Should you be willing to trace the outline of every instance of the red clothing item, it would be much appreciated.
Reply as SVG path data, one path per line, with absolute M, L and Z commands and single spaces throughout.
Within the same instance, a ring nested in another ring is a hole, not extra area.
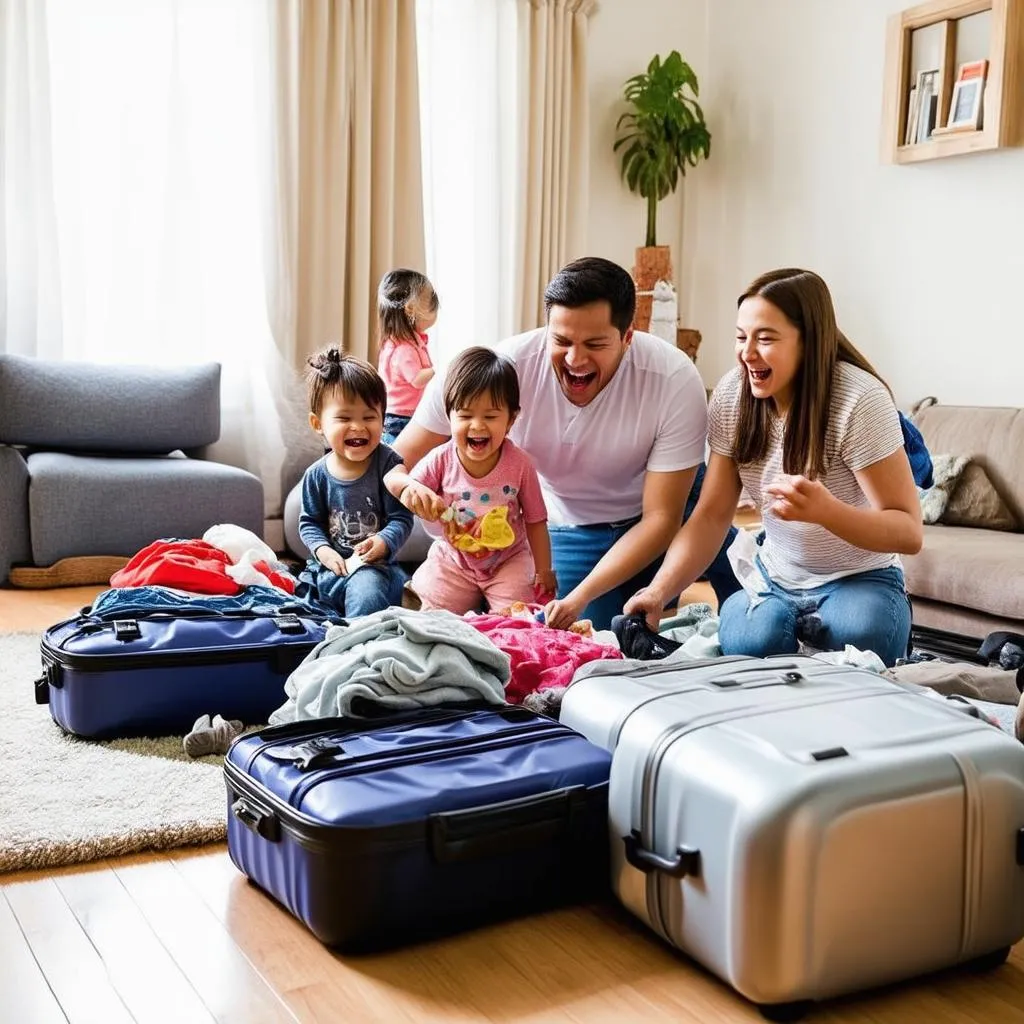
M 578 668 L 588 662 L 601 659 L 620 659 L 624 656 L 618 649 L 564 630 L 554 629 L 535 621 L 490 614 L 466 617 L 466 621 L 487 637 L 511 658 L 511 677 L 505 689 L 507 701 L 518 705 L 531 693 L 557 686 L 568 686 Z
M 280 572 L 272 568 L 268 562 L 261 560 L 252 563 L 254 569 L 263 574 L 269 581 L 274 586 L 290 594 L 294 594 L 295 590 L 295 580 L 290 574 Z
M 136 553 L 124 568 L 115 573 L 110 579 L 111 587 L 165 586 L 200 594 L 235 595 L 243 588 L 226 574 L 225 567 L 232 562 L 225 552 L 201 540 L 183 541 L 156 541 Z

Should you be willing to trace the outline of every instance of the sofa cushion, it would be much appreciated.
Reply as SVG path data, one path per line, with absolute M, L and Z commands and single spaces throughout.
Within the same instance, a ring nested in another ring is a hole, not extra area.
M 263 488 L 260 479 L 241 469 L 177 455 L 147 458 L 94 457 L 52 452 L 37 452 L 28 457 L 29 486 L 28 499 L 33 563 L 45 567 L 64 557 L 90 555 L 132 555 L 152 541 L 163 538 L 198 538 L 214 524 L 233 523 L 263 537 Z
M 960 525 L 992 530 L 1015 531 L 1020 528 L 1020 524 L 997 491 L 982 466 L 970 461 L 964 469 L 941 517 L 941 522 L 953 526 Z
M 924 542 L 921 553 L 903 558 L 908 590 L 913 595 L 1016 620 L 1024 618 L 1024 535 L 956 526 L 935 525 L 924 527 Z
M 113 365 L 45 360 L 0 353 L 0 442 L 23 446 L 87 452 L 168 453 L 175 450 L 199 448 L 217 441 L 220 433 L 220 364 L 172 367 Z

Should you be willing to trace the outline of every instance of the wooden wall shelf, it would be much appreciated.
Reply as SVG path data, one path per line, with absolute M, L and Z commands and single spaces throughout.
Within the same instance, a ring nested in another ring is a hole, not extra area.
M 1024 78 L 1024 0 L 933 0 L 891 16 L 887 28 L 881 154 L 884 162 L 904 164 L 1020 145 L 1024 140 L 1024 106 L 1020 96 Z M 941 33 L 939 69 L 937 124 L 946 125 L 957 71 L 957 34 L 959 20 L 991 11 L 991 29 L 987 56 L 988 66 L 984 100 L 984 121 L 980 130 L 934 137 L 911 145 L 904 145 L 910 90 L 915 69 L 912 65 L 913 32 L 936 25 Z

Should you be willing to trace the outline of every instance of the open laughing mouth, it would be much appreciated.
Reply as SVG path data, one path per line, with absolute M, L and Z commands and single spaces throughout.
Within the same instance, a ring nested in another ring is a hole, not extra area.
M 467 437 L 467 444 L 470 451 L 476 454 L 483 453 L 487 448 L 489 444 L 489 437 Z
M 748 367 L 748 373 L 753 384 L 762 384 L 766 383 L 771 374 L 771 369 L 755 369 Z
M 564 379 L 568 387 L 571 392 L 584 392 L 597 379 L 597 371 L 584 374 L 576 373 L 564 368 L 563 373 Z
M 369 440 L 365 438 L 354 438 L 345 440 L 345 445 L 347 448 L 360 449 L 364 448 L 368 445 Z

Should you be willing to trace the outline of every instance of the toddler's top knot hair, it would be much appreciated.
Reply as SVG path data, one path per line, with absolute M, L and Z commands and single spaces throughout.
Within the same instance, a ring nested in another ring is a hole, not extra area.
M 374 367 L 363 359 L 350 355 L 346 355 L 340 346 L 335 344 L 321 350 L 307 358 L 307 363 L 310 368 L 307 374 L 307 383 L 309 391 L 310 411 L 319 416 L 327 393 L 339 388 L 345 396 L 362 399 L 368 406 L 378 410 L 383 418 L 386 407 L 387 397 L 386 386 Z
M 309 357 L 307 362 L 325 382 L 330 383 L 340 378 L 343 354 L 338 347 L 332 346 Z

